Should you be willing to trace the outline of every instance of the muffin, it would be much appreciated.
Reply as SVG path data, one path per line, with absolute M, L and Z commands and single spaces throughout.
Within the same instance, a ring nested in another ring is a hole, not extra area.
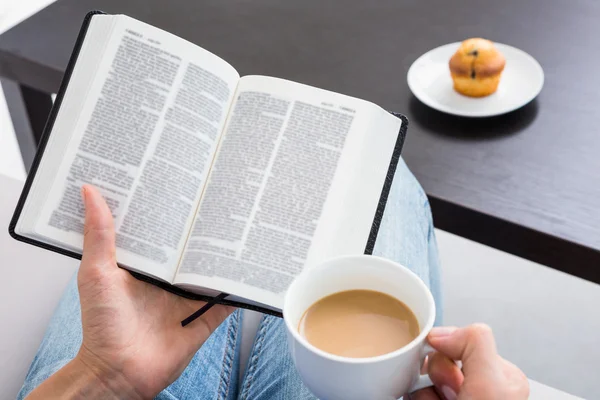
M 461 94 L 472 97 L 482 97 L 490 95 L 496 91 L 499 83 L 502 72 L 505 66 L 505 57 L 499 52 L 491 41 L 480 38 L 472 38 L 462 42 L 461 46 L 449 61 L 449 66 L 454 85 L 454 89 Z

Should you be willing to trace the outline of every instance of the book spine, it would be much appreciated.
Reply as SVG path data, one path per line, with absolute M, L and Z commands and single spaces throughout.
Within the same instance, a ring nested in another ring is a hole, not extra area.
M 399 162 L 407 131 L 408 123 L 408 119 L 403 115 L 398 113 L 390 112 L 393 115 L 402 120 L 402 122 L 398 136 L 387 173 L 373 221 L 368 239 L 366 244 L 364 253 L 370 255 L 374 252 L 373 251 L 385 209 L 390 190 L 392 185 L 396 169 Z

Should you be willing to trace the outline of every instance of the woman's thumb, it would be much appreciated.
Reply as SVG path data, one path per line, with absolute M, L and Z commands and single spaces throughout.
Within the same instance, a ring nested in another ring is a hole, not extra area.
M 488 374 L 496 374 L 498 366 L 498 355 L 495 340 L 492 331 L 487 325 L 481 324 L 476 324 L 463 328 L 452 328 L 444 327 L 432 329 L 428 337 L 429 342 L 433 348 L 454 360 L 460 360 L 464 364 L 462 369 L 466 379 L 469 375 Z
M 116 259 L 114 223 L 112 214 L 106 202 L 97 189 L 90 185 L 84 185 L 82 188 L 82 196 L 85 209 L 84 241 L 81 268 L 91 269 L 94 268 L 105 268 L 110 265 L 116 265 Z

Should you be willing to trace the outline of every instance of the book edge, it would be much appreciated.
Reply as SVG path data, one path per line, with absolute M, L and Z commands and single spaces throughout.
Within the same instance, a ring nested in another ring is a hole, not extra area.
M 127 271 L 137 279 L 154 285 L 174 294 L 188 299 L 207 302 L 214 300 L 215 297 L 197 294 L 183 289 L 177 286 L 164 282 L 143 274 L 132 271 Z M 216 302 L 218 304 L 237 307 L 259 312 L 278 317 L 283 317 L 282 312 L 238 301 L 229 300 L 225 298 Z
M 91 20 L 94 15 L 107 14 L 98 10 L 94 10 L 87 13 L 84 19 L 67 66 L 52 108 L 44 127 L 38 148 L 18 201 L 14 212 L 8 227 L 9 235 L 16 240 L 28 243 L 72 257 L 81 259 L 81 255 L 44 242 L 21 235 L 16 232 L 16 226 L 21 214 L 26 200 L 28 196 L 48 141 L 67 88 L 69 83 L 83 43 L 85 39 Z

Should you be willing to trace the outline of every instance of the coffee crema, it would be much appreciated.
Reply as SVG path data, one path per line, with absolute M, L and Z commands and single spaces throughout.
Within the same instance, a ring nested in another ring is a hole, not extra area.
M 328 353 L 344 357 L 357 358 L 373 357 L 389 353 L 399 349 L 412 341 L 419 335 L 420 329 L 418 322 L 413 312 L 404 303 L 393 297 L 380 292 L 369 290 L 349 290 L 327 296 L 313 304 L 303 315 L 298 326 L 299 333 L 303 336 L 314 346 Z

